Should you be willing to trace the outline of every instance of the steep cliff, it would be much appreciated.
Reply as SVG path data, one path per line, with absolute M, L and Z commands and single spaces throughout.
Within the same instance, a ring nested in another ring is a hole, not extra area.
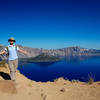
M 56 49 L 44 49 L 27 47 L 20 45 L 18 45 L 20 49 L 24 50 L 24 51 L 28 52 L 28 55 L 27 56 L 21 53 L 18 53 L 19 57 L 20 58 L 35 57 L 41 54 L 42 53 L 44 53 L 48 55 L 55 56 L 59 56 L 63 57 L 68 56 L 100 56 L 100 50 L 92 49 L 87 49 L 76 46 L 75 47 L 71 47 Z M 0 46 L 0 51 L 4 50 L 5 46 L 1 45 Z M 7 57 L 4 55 L 0 55 L 2 56 L 0 57 L 5 59 Z

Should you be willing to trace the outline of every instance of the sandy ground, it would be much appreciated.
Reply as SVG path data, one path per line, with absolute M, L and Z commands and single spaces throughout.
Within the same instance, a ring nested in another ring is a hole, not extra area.
M 82 82 L 71 82 L 62 78 L 60 78 L 53 82 L 38 82 L 27 79 L 26 77 L 19 73 L 21 72 L 17 71 L 16 74 L 16 84 L 14 83 L 10 80 L 4 80 L 9 78 L 9 69 L 7 68 L 1 68 L 0 66 L 0 100 L 100 100 L 100 82 L 94 82 L 94 83 L 90 85 L 86 83 Z

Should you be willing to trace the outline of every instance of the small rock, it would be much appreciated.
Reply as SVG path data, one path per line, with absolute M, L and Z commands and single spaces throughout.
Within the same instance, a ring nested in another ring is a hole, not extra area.
M 41 93 L 41 97 L 43 97 L 43 95 L 45 94 Z
M 97 84 L 100 85 L 100 83 Z
M 30 92 L 27 94 L 32 95 L 32 93 Z
M 43 98 L 43 100 L 46 100 L 47 95 L 46 94 Z
M 66 91 L 65 88 L 60 89 L 61 92 L 65 92 Z
M 66 83 L 63 84 L 66 85 Z

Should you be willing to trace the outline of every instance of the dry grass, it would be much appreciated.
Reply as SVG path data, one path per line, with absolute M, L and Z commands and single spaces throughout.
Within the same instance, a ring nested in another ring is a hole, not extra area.
M 70 82 L 75 83 L 81 82 L 78 80 L 74 80 L 74 79 Z
M 4 60 L 0 62 L 0 67 L 5 67 L 6 69 L 6 61 Z
M 90 74 L 89 72 L 88 77 L 88 84 L 93 84 L 94 82 L 94 77 L 91 72 Z

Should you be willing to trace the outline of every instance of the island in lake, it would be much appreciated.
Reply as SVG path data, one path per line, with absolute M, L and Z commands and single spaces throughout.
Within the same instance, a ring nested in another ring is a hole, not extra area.
M 53 56 L 43 53 L 35 57 L 23 58 L 20 59 L 21 64 L 22 63 L 26 63 L 24 62 L 29 63 L 34 63 L 32 62 L 37 63 L 43 63 L 41 62 L 53 63 L 61 60 L 61 58 L 59 57 Z

